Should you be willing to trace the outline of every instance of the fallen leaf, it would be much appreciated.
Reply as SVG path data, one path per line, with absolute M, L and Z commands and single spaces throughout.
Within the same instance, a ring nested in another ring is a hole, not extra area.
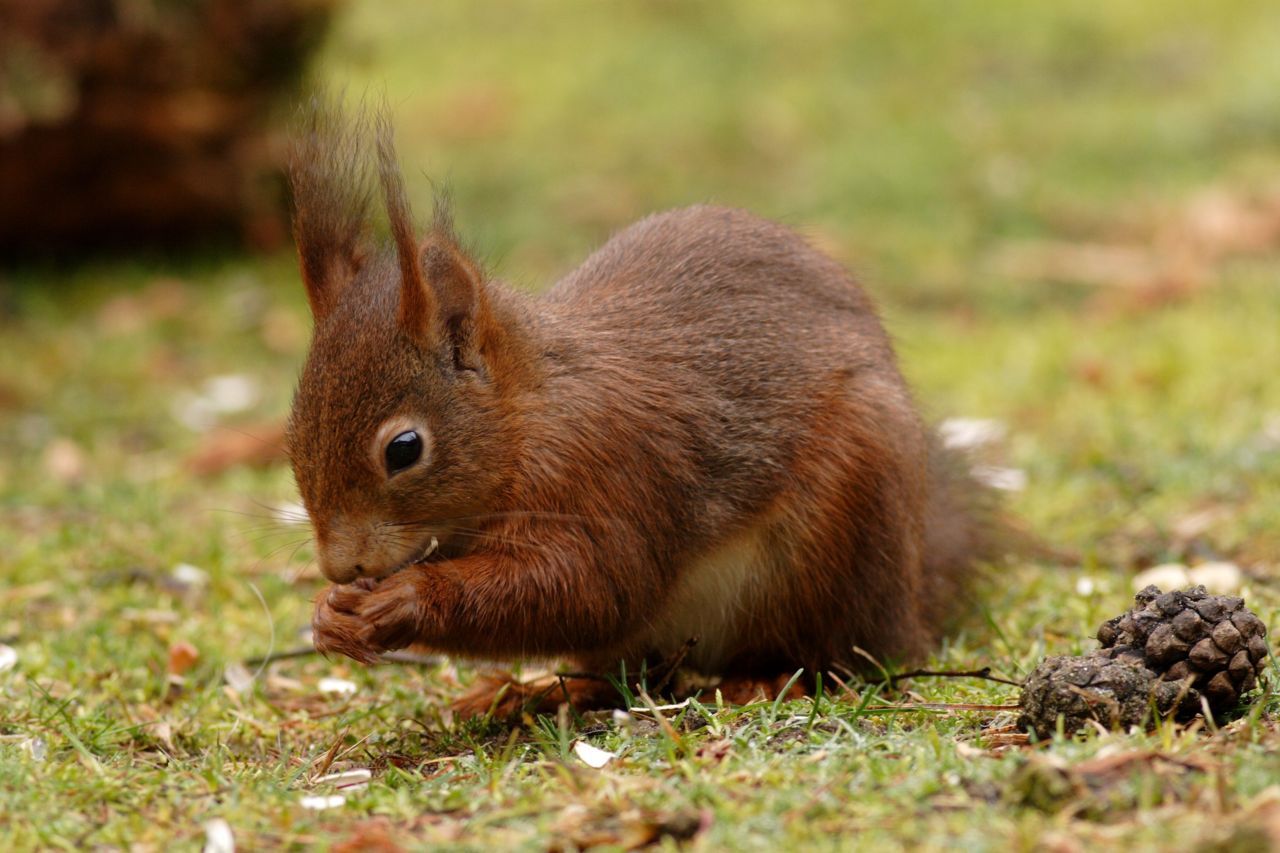
M 358 686 L 353 682 L 345 679 L 326 677 L 319 680 L 317 687 L 319 692 L 326 694 L 352 695 L 357 692 Z
M 631 707 L 627 710 L 633 714 L 639 713 L 650 714 L 667 711 L 676 711 L 681 710 L 689 706 L 690 702 L 686 699 L 678 703 L 662 705 L 648 705 Z
M 385 818 L 375 818 L 354 824 L 350 835 L 332 847 L 332 853 L 400 853 L 405 849 L 395 841 L 390 822 Z M 416 839 L 415 849 L 429 846 Z
M 151 730 L 152 735 L 164 745 L 171 753 L 175 751 L 174 745 L 172 739 L 172 724 L 166 720 L 160 720 L 152 725 Z
M 1135 772 L 1149 773 L 1167 796 L 1179 799 L 1192 793 L 1185 778 L 1192 774 L 1207 774 L 1215 768 L 1211 762 L 1196 756 L 1182 756 L 1149 749 L 1127 749 L 1118 743 L 1104 749 L 1093 757 L 1071 765 L 1063 756 L 1050 753 L 1029 756 L 1010 778 L 1005 788 L 1008 799 L 1051 813 L 1069 809 L 1076 814 L 1102 814 L 1115 809 L 1117 797 L 1131 797 Z
M 1180 517 L 1173 522 L 1171 529 L 1175 537 L 1185 543 L 1204 535 L 1209 532 L 1215 527 L 1231 517 L 1234 511 L 1230 506 L 1212 506 Z
M 236 693 L 244 693 L 252 687 L 254 682 L 254 677 L 242 663 L 232 662 L 225 667 L 224 674 L 224 679 L 227 685 Z
M 1191 568 L 1188 572 L 1190 583 L 1204 585 L 1211 594 L 1233 594 L 1238 592 L 1243 584 L 1244 576 L 1242 571 L 1236 564 L 1229 562 L 1207 562 Z
M 1193 756 L 1178 756 L 1154 750 L 1140 749 L 1126 749 L 1119 747 L 1114 749 L 1104 748 L 1098 755 L 1073 765 L 1071 769 L 1082 775 L 1091 787 L 1096 787 L 1100 784 L 1120 781 L 1127 777 L 1135 765 L 1153 767 L 1177 774 L 1192 772 L 1206 773 L 1213 765 L 1205 759 Z
M 183 675 L 192 668 L 199 658 L 199 651 L 191 644 L 184 641 L 177 641 L 170 646 L 168 652 L 168 673 L 172 675 Z
M 1164 264 L 1147 246 L 1088 242 L 1044 240 L 1021 242 L 1004 246 L 990 260 L 997 274 L 1010 279 L 1057 282 L 1066 282 L 1117 287 L 1142 288 L 1165 277 Z
M 956 753 L 959 757 L 968 759 L 992 757 L 993 753 L 989 750 L 978 748 L 961 741 L 955 744 Z
M 203 385 L 203 395 L 218 413 L 233 413 L 250 408 L 257 400 L 259 395 L 255 381 L 247 375 L 237 374 L 230 374 L 211 377 Z
M 305 795 L 299 799 L 300 804 L 304 809 L 313 810 L 324 810 L 341 807 L 346 803 L 346 797 L 339 794 L 332 795 Z
M 178 614 L 173 611 L 154 609 L 146 609 L 142 610 L 131 608 L 125 608 L 119 612 L 122 620 L 130 622 L 138 622 L 155 625 L 166 624 L 176 624 L 179 620 Z
M 54 438 L 45 447 L 42 458 L 43 469 L 52 479 L 65 486 L 71 486 L 83 481 L 87 467 L 87 460 L 83 450 L 75 442 L 65 438 Z
M 1127 293 L 1130 306 L 1145 310 L 1179 299 L 1219 279 L 1216 271 L 1232 257 L 1271 253 L 1280 247 L 1280 185 L 1261 188 L 1253 186 L 1211 186 L 1176 204 L 1164 200 L 1150 210 L 1124 210 L 1101 217 L 1085 226 L 1090 233 L 1079 239 L 1014 242 L 998 247 L 987 260 L 997 274 L 1017 280 L 1068 281 Z
M 1168 563 L 1155 566 L 1138 573 L 1132 580 L 1132 587 L 1135 592 L 1140 591 L 1150 585 L 1154 585 L 1163 590 L 1179 590 L 1191 585 L 1190 577 L 1186 566 L 1178 563 Z
M 985 736 L 994 751 L 998 752 L 1013 748 L 1030 746 L 1030 734 L 1020 731 L 1001 731 Z
M 57 585 L 50 581 L 41 581 L 36 583 L 17 586 L 12 586 L 0 591 L 0 602 L 13 605 L 20 604 L 36 599 L 51 597 L 58 590 Z
M 1273 187 L 1269 193 L 1218 186 L 1204 190 L 1192 197 L 1161 236 L 1166 244 L 1193 244 L 1202 254 L 1214 258 L 1238 254 L 1256 254 L 1273 249 L 1280 244 L 1280 188 Z
M 328 785 L 340 790 L 353 791 L 360 790 L 367 787 L 373 773 L 369 769 L 357 768 L 339 772 L 327 774 L 317 778 L 312 783 L 313 787 Z
M 573 749 L 578 758 L 593 769 L 600 769 L 617 757 L 616 753 L 607 751 L 594 746 L 584 740 L 577 740 L 573 745 Z
M 581 804 L 575 803 L 564 808 L 553 826 L 554 835 L 569 841 L 573 849 L 583 850 L 604 846 L 629 850 L 633 850 L 657 844 L 668 838 L 677 843 L 690 840 L 710 827 L 714 818 L 710 810 L 695 812 L 656 813 L 633 808 L 618 812 L 608 809 L 591 810 Z
M 205 837 L 205 843 L 201 853 L 234 853 L 235 849 L 234 835 L 228 822 L 221 818 L 214 818 L 204 823 Z
M 171 413 L 174 418 L 193 431 L 204 432 L 212 428 L 220 416 L 242 412 L 252 407 L 258 400 L 259 394 L 255 381 L 248 376 L 237 374 L 229 374 L 209 378 L 203 384 L 199 393 L 189 392 L 177 394 L 171 406 Z
M 209 581 L 209 574 L 198 567 L 188 563 L 178 563 L 171 571 L 171 579 L 178 587 L 186 589 L 194 589 L 201 588 L 207 585 Z
M 136 333 L 150 323 L 177 317 L 186 313 L 189 301 L 187 287 L 183 281 L 172 278 L 162 277 L 154 280 L 142 292 L 123 294 L 106 301 L 98 311 L 97 322 L 100 329 L 107 334 L 119 335 Z
M 723 761 L 729 754 L 732 750 L 733 740 L 725 738 L 704 743 L 697 748 L 696 756 L 705 760 L 717 763 Z
M 47 745 L 44 739 L 40 737 L 31 737 L 22 742 L 22 746 L 34 762 L 43 762 L 47 756 Z
M 266 686 L 269 692 L 275 694 L 302 693 L 306 688 L 305 684 L 298 680 L 280 674 L 272 669 L 268 670 L 266 677 Z

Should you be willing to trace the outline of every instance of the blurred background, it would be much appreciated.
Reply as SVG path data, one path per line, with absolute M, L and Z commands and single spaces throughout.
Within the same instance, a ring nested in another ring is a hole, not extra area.
M 1280 5 L 1239 0 L 1074 4 L 895 2 L 495 2 L 491 0 L 3 0 L 0 4 L 0 638 L 64 676 L 95 661 L 146 673 L 151 652 L 187 637 L 215 658 L 264 652 L 263 605 L 285 637 L 305 625 L 317 580 L 278 436 L 310 328 L 290 242 L 280 156 L 293 107 L 308 84 L 388 98 L 412 198 L 424 217 L 435 180 L 452 187 L 459 227 L 498 275 L 531 292 L 549 285 L 616 229 L 654 210 L 708 200 L 743 206 L 791 224 L 856 271 L 883 307 L 906 371 L 931 417 L 978 420 L 968 439 L 1009 490 L 1011 508 L 1046 539 L 1079 555 L 1072 573 L 1034 571 L 999 595 L 1066 590 L 1080 576 L 1125 592 L 1131 573 L 1164 562 L 1230 561 L 1264 584 L 1280 557 L 1280 12 Z

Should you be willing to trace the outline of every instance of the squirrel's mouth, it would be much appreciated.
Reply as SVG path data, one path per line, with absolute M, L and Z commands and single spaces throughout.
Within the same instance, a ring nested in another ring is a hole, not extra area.
M 388 570 L 383 577 L 389 577 L 397 573 L 410 566 L 424 562 L 439 550 L 439 542 L 437 537 L 433 535 L 420 552 Z

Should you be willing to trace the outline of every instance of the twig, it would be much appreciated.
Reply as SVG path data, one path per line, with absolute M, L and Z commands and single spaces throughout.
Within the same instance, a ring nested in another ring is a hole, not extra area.
M 243 661 L 244 666 L 252 669 L 275 661 L 300 658 L 320 654 L 313 646 L 300 646 L 291 649 L 275 652 L 271 654 L 249 658 Z M 379 662 L 388 663 L 413 664 L 432 666 L 440 664 L 443 659 L 437 655 L 430 655 L 417 653 L 405 650 L 383 652 Z
M 558 671 L 553 674 L 561 679 L 570 679 L 587 680 L 601 682 L 610 682 L 610 679 L 606 676 L 596 673 L 581 671 Z
M 275 652 L 265 655 L 248 658 L 243 661 L 244 666 L 251 669 L 279 660 L 299 658 L 319 654 L 313 646 L 308 645 Z
M 311 775 L 314 779 L 324 775 L 332 765 L 337 755 L 338 751 L 342 745 L 346 735 L 345 728 L 338 736 L 330 747 L 321 758 L 318 766 Z
M 978 670 L 962 671 L 947 671 L 917 670 L 895 674 L 891 674 L 883 681 L 893 684 L 901 680 L 918 677 L 974 678 L 982 679 L 1005 684 L 1021 687 L 1023 683 L 990 674 L 990 667 L 984 667 Z
M 1018 710 L 1021 706 L 1017 704 L 986 704 L 964 703 L 905 703 L 897 704 L 867 705 L 864 710 L 869 711 L 887 711 L 891 710 L 914 711 L 987 711 L 994 712 Z
M 686 640 L 682 646 L 671 658 L 662 662 L 661 666 L 665 671 L 660 679 L 652 688 L 652 693 L 660 693 L 669 683 L 679 667 L 683 662 L 692 648 L 698 644 L 698 637 L 691 637 Z
M 671 657 L 664 660 L 654 668 L 653 673 L 661 673 L 661 677 L 652 688 L 652 692 L 657 693 L 667 686 L 676 672 L 683 663 L 689 652 L 698 643 L 697 637 L 687 640 Z M 558 671 L 554 673 L 561 681 L 568 679 L 577 679 L 613 683 L 613 678 L 598 673 L 581 671 Z
M 856 702 L 860 701 L 861 697 L 848 685 L 848 683 L 833 671 L 828 671 L 827 675 L 837 683 L 847 697 Z

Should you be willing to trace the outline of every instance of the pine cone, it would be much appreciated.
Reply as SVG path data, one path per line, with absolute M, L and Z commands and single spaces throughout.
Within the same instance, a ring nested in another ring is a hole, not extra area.
M 1265 624 L 1236 597 L 1209 595 L 1203 586 L 1165 593 L 1150 585 L 1135 596 L 1135 608 L 1102 624 L 1096 634 L 1105 652 L 1139 661 L 1165 682 L 1181 682 L 1189 679 L 1191 686 L 1204 695 L 1215 714 L 1235 708 L 1241 695 L 1252 689 L 1265 666 L 1268 653 Z
M 1109 729 L 1147 726 L 1153 722 L 1153 712 L 1161 717 L 1188 718 L 1199 709 L 1200 693 L 1186 684 L 1164 680 L 1141 664 L 1140 657 L 1130 649 L 1103 649 L 1084 656 L 1063 656 L 1046 658 L 1028 677 L 1022 689 L 1020 727 L 1033 729 L 1040 738 L 1052 738 L 1061 715 L 1065 734 L 1071 734 L 1094 721 Z

